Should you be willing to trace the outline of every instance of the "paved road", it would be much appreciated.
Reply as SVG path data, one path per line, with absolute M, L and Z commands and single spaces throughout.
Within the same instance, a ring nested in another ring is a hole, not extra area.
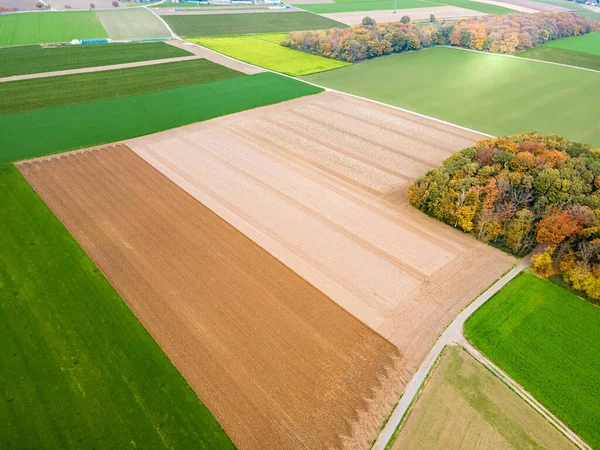
M 492 363 L 467 342 L 463 334 L 463 327 L 466 320 L 480 307 L 509 282 L 528 266 L 529 260 L 525 259 L 502 277 L 458 315 L 437 340 L 424 361 L 407 386 L 401 399 L 384 428 L 380 433 L 374 445 L 372 450 L 383 450 L 387 444 L 418 393 L 432 368 L 445 346 L 453 344 L 460 344 L 479 361 L 487 367 L 557 428 L 578 447 L 586 450 L 591 449 L 588 445 L 550 412 L 545 408 L 517 383 Z

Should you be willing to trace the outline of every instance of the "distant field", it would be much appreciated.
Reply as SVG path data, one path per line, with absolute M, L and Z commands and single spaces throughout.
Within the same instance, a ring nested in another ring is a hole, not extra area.
M 327 29 L 336 27 L 343 28 L 348 27 L 338 22 L 307 12 L 292 12 L 288 13 L 253 13 L 206 15 L 166 15 L 162 17 L 179 36 L 216 36 L 296 31 L 301 30 L 308 30 Z
M 2 447 L 15 449 L 142 448 L 171 448 L 234 449 L 232 444 L 219 425 L 169 360 L 94 264 L 12 164 L 2 164 L 0 168 L 0 245 L 2 249 L 0 264 L 0 354 Z
M 590 11 L 582 5 L 575 2 L 576 1 L 560 0 L 532 0 L 541 3 L 548 4 L 565 8 L 575 11 L 584 11 Z
M 282 47 L 280 43 L 285 39 L 286 33 L 274 33 L 272 34 L 262 34 L 232 37 L 220 37 L 190 38 L 191 41 L 232 57 L 261 67 L 294 76 L 307 75 L 313 73 L 344 67 L 350 65 L 347 63 Z
M 517 54 L 515 55 L 524 58 L 533 59 L 546 61 L 569 65 L 596 70 L 600 70 L 600 57 L 592 54 L 575 51 L 561 49 L 542 45 Z
M 20 75 L 109 65 L 193 55 L 189 52 L 161 42 L 152 43 L 62 46 L 51 48 L 44 48 L 40 46 L 24 46 L 9 48 L 0 48 L 0 77 L 6 77 Z
M 509 374 L 537 399 L 594 448 L 600 448 L 600 401 L 600 345 L 600 308 L 582 299 L 549 281 L 525 273 L 520 275 L 479 309 L 465 325 L 465 332 L 468 339 L 479 348 L 494 362 Z
M 58 108 L 27 112 L 0 117 L 0 140 L 3 144 L 0 155 L 0 162 L 13 161 L 111 142 L 157 132 L 231 113 L 319 92 L 318 88 L 272 73 L 258 74 L 140 95 Z
M 380 0 L 370 1 L 338 1 L 334 3 L 310 4 L 303 4 L 295 5 L 296 7 L 320 14 L 360 11 L 395 10 L 417 8 L 428 8 L 445 5 L 454 6 L 490 14 L 496 14 L 500 15 L 515 12 L 514 10 L 494 5 L 467 0 L 438 0 L 434 1 L 410 0 Z
M 193 60 L 168 63 L 124 69 L 34 79 L 0 83 L 0 116 L 37 110 L 54 108 L 136 95 L 243 76 L 240 72 L 219 65 L 204 59 L 193 59 Z
M 596 117 L 598 98 L 592 94 L 600 83 L 600 74 L 523 59 L 443 47 L 429 49 L 370 60 L 332 71 L 305 76 L 306 81 L 384 102 L 493 135 L 505 135 L 534 130 L 549 134 L 553 133 L 600 147 L 600 130 Z M 577 105 L 577 115 L 564 105 Z M 372 80 L 394 80 L 394 83 L 379 83 Z
M 0 46 L 9 46 L 57 42 L 69 42 L 74 39 L 93 38 L 104 38 L 108 36 L 94 11 L 78 11 L 76 12 L 55 12 L 41 13 L 37 12 L 5 15 L 0 15 Z
M 134 8 L 128 9 L 118 9 L 97 11 L 98 18 L 111 38 L 117 40 L 121 40 L 141 38 L 153 38 L 170 37 L 171 34 L 163 23 L 155 16 L 151 12 L 144 8 Z
M 551 41 L 544 44 L 545 47 L 555 48 L 573 51 L 593 55 L 600 56 L 600 32 L 579 36 Z
M 555 428 L 508 387 L 460 347 L 454 346 L 445 349 L 440 362 L 408 416 L 392 448 L 393 450 L 410 449 L 453 450 L 482 448 L 493 449 L 513 449 L 517 450 L 529 448 L 560 449 L 572 449 L 576 448 Z

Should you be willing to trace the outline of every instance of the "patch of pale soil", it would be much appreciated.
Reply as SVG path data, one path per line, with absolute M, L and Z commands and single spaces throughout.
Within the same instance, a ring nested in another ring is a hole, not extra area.
M 399 21 L 401 17 L 405 15 L 410 17 L 412 21 L 418 21 L 429 20 L 431 14 L 434 14 L 438 20 L 463 18 L 486 15 L 485 13 L 452 6 L 441 6 L 437 7 L 390 10 L 362 11 L 321 14 L 324 16 L 351 26 L 360 24 L 366 15 L 381 23 Z
M 331 300 L 122 145 L 89 151 L 81 151 L 20 163 L 19 169 L 102 271 L 240 449 L 367 449 L 407 381 L 399 350 L 341 308 Z
M 250 65 L 238 60 L 225 56 L 204 47 L 184 41 L 174 40 L 170 40 L 166 43 L 185 50 L 192 53 L 198 57 L 206 59 L 215 63 L 249 75 L 264 72 L 266 71 L 264 69 Z
M 393 342 L 404 353 L 406 370 L 414 372 L 439 334 L 459 311 L 513 264 L 512 258 L 420 213 L 409 206 L 406 197 L 407 184 L 452 154 L 482 138 L 479 134 L 370 102 L 336 93 L 326 92 L 318 95 L 240 113 L 128 141 L 134 151 L 207 206 L 362 321 Z

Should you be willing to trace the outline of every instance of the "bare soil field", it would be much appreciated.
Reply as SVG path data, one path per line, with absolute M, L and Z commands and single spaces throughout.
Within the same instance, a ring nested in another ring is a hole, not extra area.
M 506 7 L 517 9 L 513 6 L 518 6 L 523 7 L 534 10 L 540 12 L 561 12 L 568 11 L 568 8 L 563 7 L 541 2 L 529 0 L 502 0 L 502 3 L 506 4 Z M 481 1 L 483 0 L 476 0 Z
M 208 207 L 355 316 L 396 345 L 404 355 L 403 371 L 399 375 L 404 383 L 410 378 L 439 334 L 458 312 L 513 264 L 512 258 L 412 209 L 405 198 L 408 183 L 458 150 L 473 144 L 482 135 L 363 100 L 328 92 L 127 141 L 135 152 Z
M 76 152 L 19 163 L 19 169 L 84 248 L 240 449 L 292 449 L 367 448 L 401 392 L 401 380 L 395 376 L 403 360 L 398 350 L 150 166 L 123 145 Z
M 446 348 L 440 362 L 409 415 L 391 450 L 426 448 L 432 450 L 455 450 L 481 448 L 499 450 L 510 450 L 530 448 L 559 449 L 572 449 L 576 448 L 555 428 L 507 386 L 460 347 L 455 346 Z
M 485 13 L 452 6 L 441 6 L 437 7 L 390 10 L 361 11 L 351 12 L 346 12 L 323 14 L 322 15 L 331 19 L 353 26 L 361 23 L 363 18 L 368 15 L 379 23 L 391 22 L 395 22 L 399 21 L 401 17 L 405 15 L 410 17 L 412 21 L 430 20 L 430 14 L 434 14 L 437 20 L 463 18 L 486 15 Z
M 536 13 L 542 11 L 537 7 L 538 3 L 537 2 L 526 0 L 515 0 L 519 3 L 512 2 L 512 3 L 496 1 L 492 0 L 475 0 L 476 2 L 489 4 L 506 8 L 521 12 L 530 13 Z M 519 4 L 523 2 L 523 5 Z

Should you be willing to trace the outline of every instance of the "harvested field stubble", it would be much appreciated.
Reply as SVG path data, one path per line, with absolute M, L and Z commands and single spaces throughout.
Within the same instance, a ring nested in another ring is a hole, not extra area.
M 240 449 L 367 448 L 399 395 L 402 381 L 396 375 L 402 360 L 398 350 L 185 192 L 124 146 L 93 151 L 85 151 L 21 163 L 20 170 L 97 264 Z
M 459 311 L 513 264 L 512 258 L 442 224 L 409 207 L 405 191 L 407 183 L 458 150 L 470 145 L 479 138 L 477 134 L 372 103 L 333 93 L 323 93 L 311 98 L 301 99 L 129 141 L 128 145 L 137 153 L 210 208 L 362 321 L 397 345 L 404 354 L 405 363 L 398 376 L 407 381 L 442 330 Z

